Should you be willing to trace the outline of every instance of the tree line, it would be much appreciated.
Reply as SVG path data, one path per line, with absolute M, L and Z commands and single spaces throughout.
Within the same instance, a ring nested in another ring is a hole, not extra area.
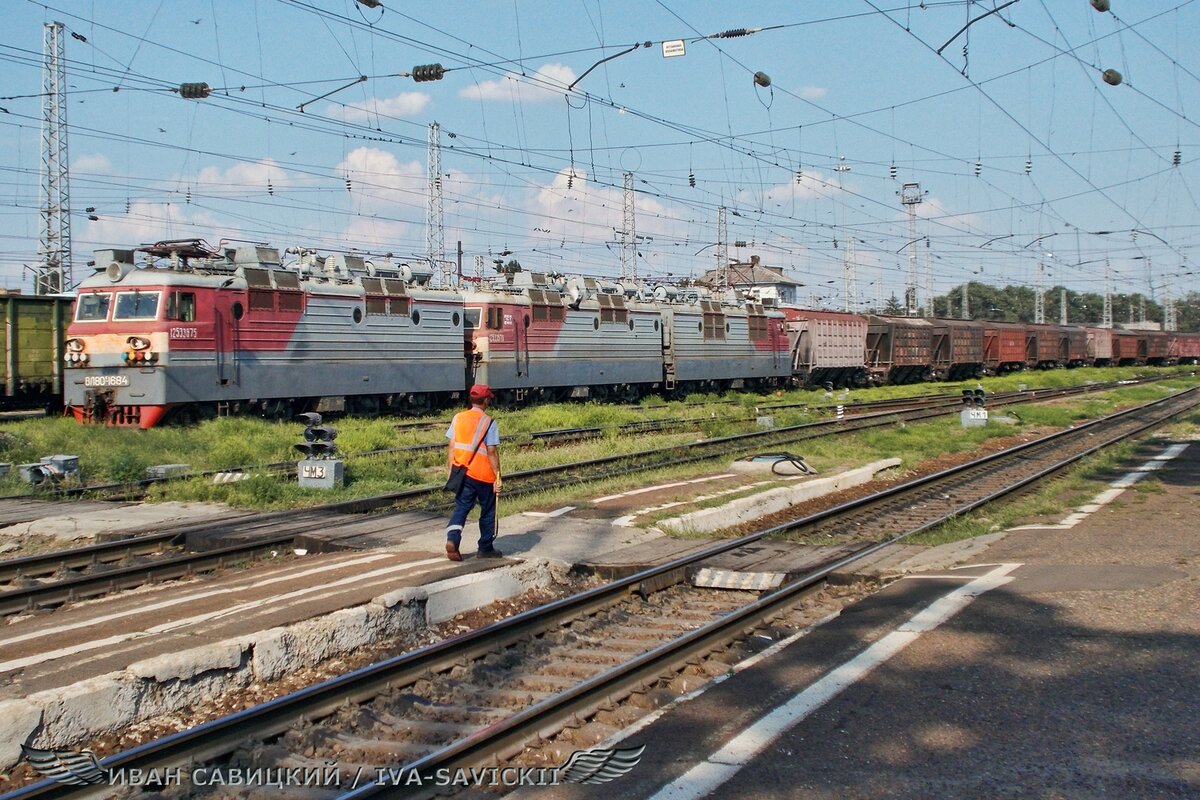
M 970 319 L 1032 323 L 1035 318 L 1036 297 L 1034 289 L 1024 286 L 1007 286 L 1000 288 L 971 281 L 966 287 Z M 1115 324 L 1146 322 L 1161 323 L 1164 318 L 1164 307 L 1158 302 L 1142 294 L 1112 294 L 1112 316 Z M 1103 294 L 1066 290 L 1068 324 L 1099 325 L 1103 320 Z M 1200 331 L 1200 292 L 1191 291 L 1175 302 L 1177 329 L 1183 331 Z M 961 285 L 933 299 L 933 316 L 962 318 L 963 289 Z M 1046 290 L 1044 301 L 1045 322 L 1057 324 L 1060 320 L 1062 291 L 1066 287 L 1056 286 Z M 893 293 L 881 311 L 885 314 L 904 315 L 904 304 Z

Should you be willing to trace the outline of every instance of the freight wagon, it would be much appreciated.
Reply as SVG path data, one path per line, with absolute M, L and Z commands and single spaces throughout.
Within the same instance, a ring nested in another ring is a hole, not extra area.
M 34 296 L 0 291 L 0 321 L 4 344 L 3 380 L 0 384 L 0 410 L 46 408 L 48 412 L 61 412 L 63 362 L 62 358 L 66 327 L 69 320 L 72 300 L 71 296 Z

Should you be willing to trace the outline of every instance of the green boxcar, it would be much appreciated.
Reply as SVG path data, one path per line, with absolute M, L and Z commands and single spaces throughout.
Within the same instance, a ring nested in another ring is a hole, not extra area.
M 3 338 L 4 354 L 0 385 L 0 410 L 45 407 L 50 412 L 61 412 L 63 387 L 63 353 L 66 327 L 70 320 L 73 298 L 64 296 L 43 297 L 17 294 L 0 293 L 0 334 Z

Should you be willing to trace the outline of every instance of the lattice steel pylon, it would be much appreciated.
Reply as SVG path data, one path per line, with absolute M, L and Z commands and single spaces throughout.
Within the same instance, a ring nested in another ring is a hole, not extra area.
M 1044 277 L 1044 264 L 1040 260 L 1037 265 L 1036 278 L 1034 320 L 1035 324 L 1045 324 L 1045 300 Z
M 1103 314 L 1101 327 L 1112 329 L 1114 326 L 1112 299 L 1111 274 L 1111 267 L 1109 259 L 1105 258 L 1105 283 L 1103 309 Z
M 66 92 L 64 25 L 58 21 L 44 25 L 43 57 L 43 97 L 41 187 L 42 201 L 41 215 L 40 262 L 35 271 L 35 295 L 59 294 L 72 288 L 71 244 L 67 131 L 66 113 L 67 109 Z
M 912 246 L 917 239 L 916 228 L 916 206 L 922 202 L 923 196 L 919 183 L 904 183 L 900 191 L 901 203 L 907 208 L 909 241 L 908 246 Z M 908 254 L 908 277 L 905 294 L 906 315 L 911 316 L 917 316 L 917 306 L 918 262 L 917 252 L 914 248 Z
M 427 225 L 427 257 L 433 270 L 442 267 L 444 285 L 448 287 L 452 285 L 452 270 L 451 263 L 445 259 L 445 245 L 443 219 L 443 201 L 440 158 L 440 125 L 435 122 L 429 125 L 428 138 L 428 202 Z
M 637 280 L 637 245 L 634 194 L 634 177 L 632 172 L 625 172 L 623 182 L 623 228 L 621 232 L 620 263 L 620 274 L 621 280 Z
M 722 290 L 728 288 L 729 282 L 728 238 L 727 227 L 727 208 L 721 205 L 718 209 L 716 253 L 718 288 Z
M 1174 295 L 1173 281 L 1168 276 L 1164 290 L 1163 308 L 1164 312 L 1163 329 L 1169 331 L 1177 330 L 1177 318 Z

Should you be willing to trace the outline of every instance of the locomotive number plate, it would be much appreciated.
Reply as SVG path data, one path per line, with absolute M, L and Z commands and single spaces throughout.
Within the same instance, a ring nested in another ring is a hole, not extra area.
M 122 387 L 131 386 L 130 377 L 126 375 L 101 375 L 99 376 L 87 376 L 84 380 L 84 385 L 88 387 Z

